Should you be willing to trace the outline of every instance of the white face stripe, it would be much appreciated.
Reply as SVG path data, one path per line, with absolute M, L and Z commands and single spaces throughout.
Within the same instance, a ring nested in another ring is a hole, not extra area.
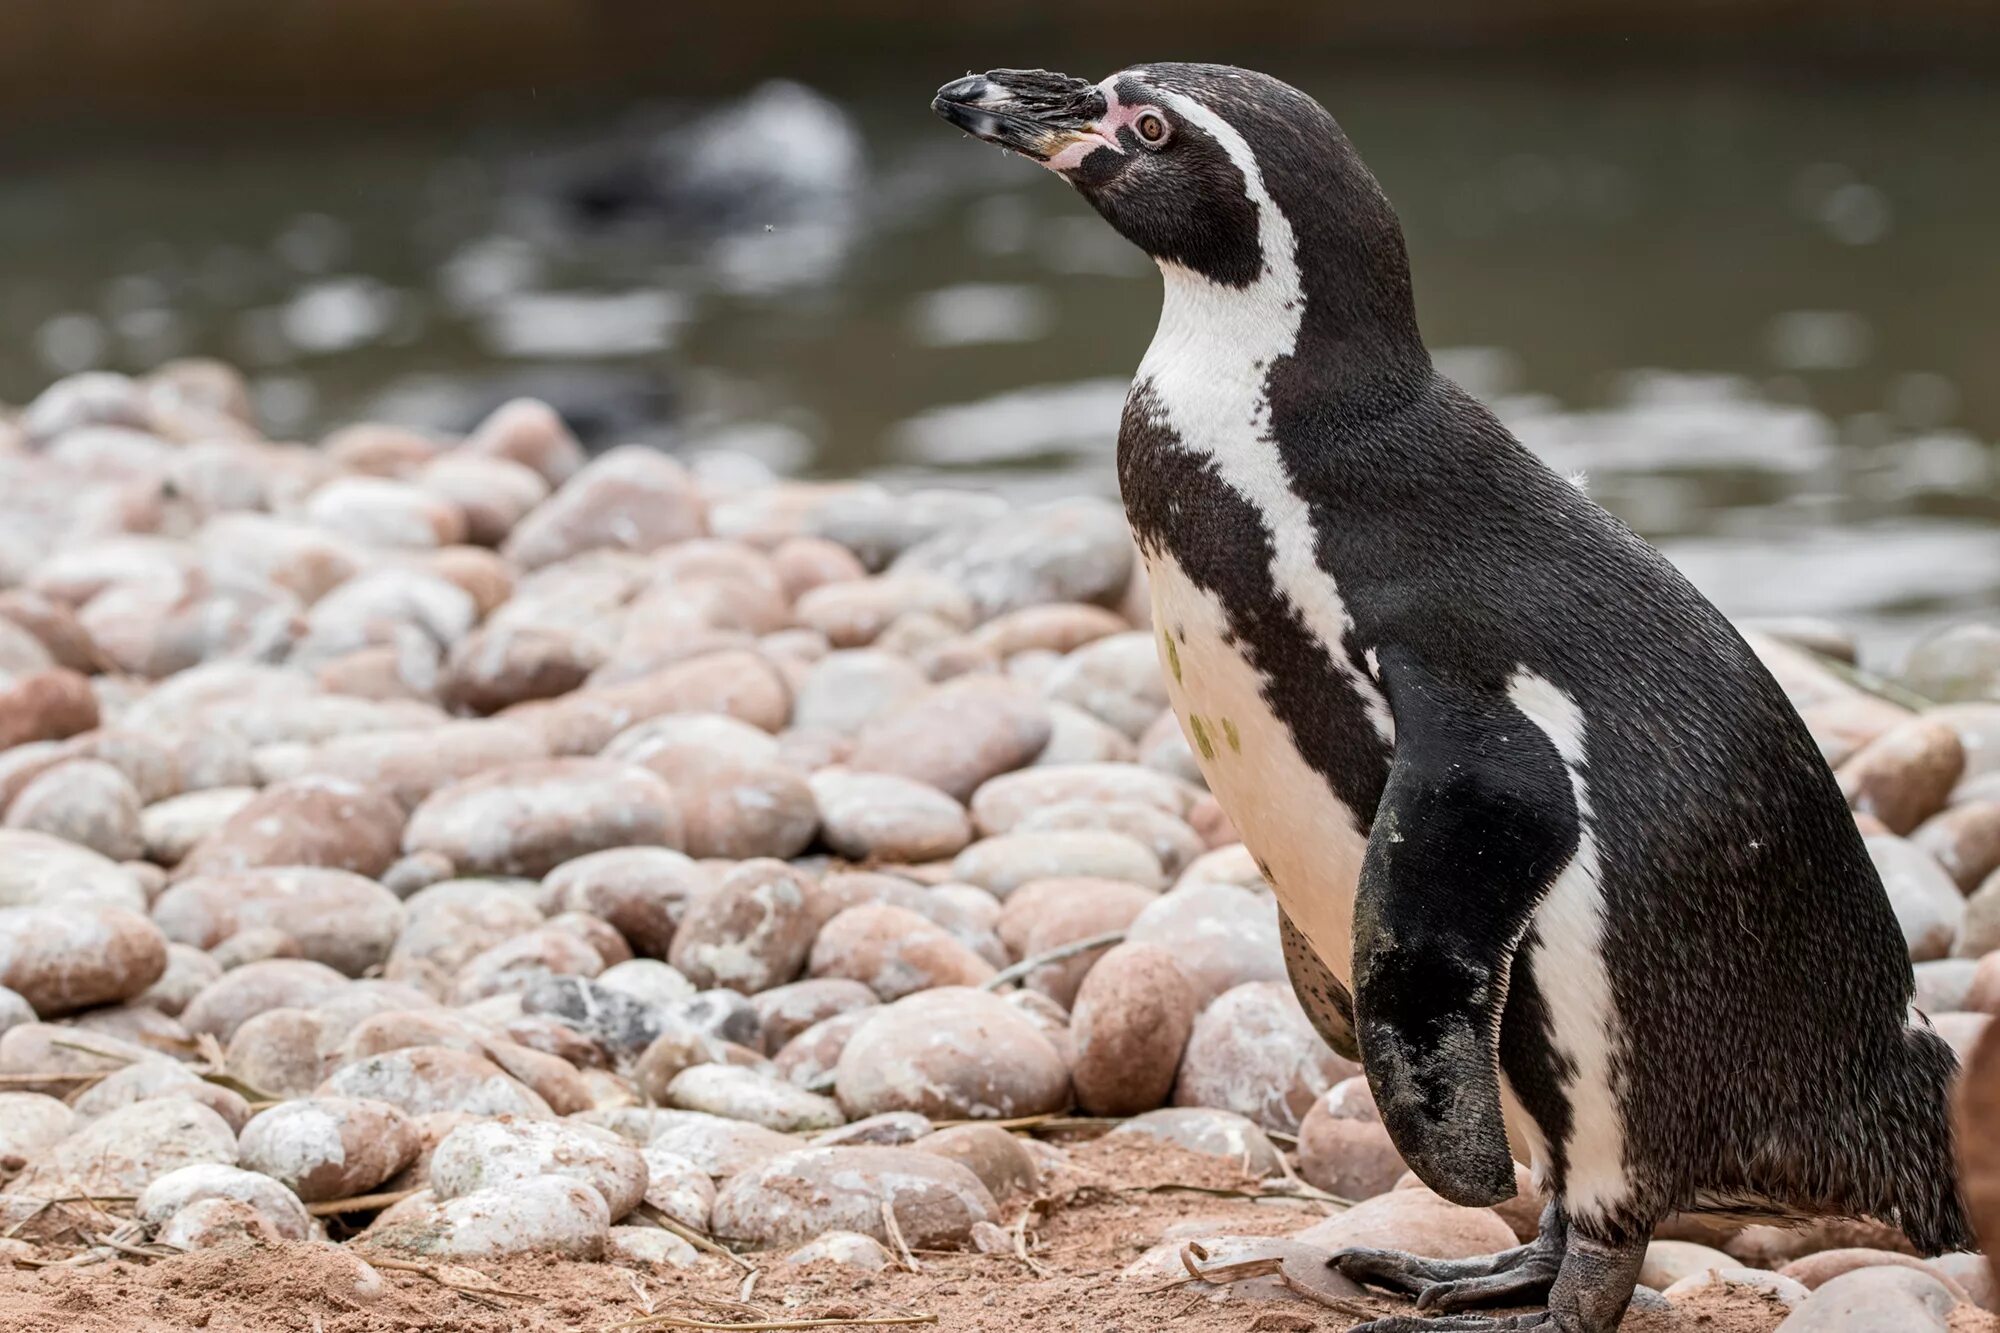
M 1265 376 L 1275 360 L 1292 352 L 1303 320 L 1304 304 L 1293 229 L 1266 189 L 1255 155 L 1237 130 L 1209 108 L 1181 94 L 1161 90 L 1159 99 L 1179 117 L 1214 137 L 1242 173 L 1247 194 L 1256 207 L 1264 271 L 1247 289 L 1230 288 L 1177 265 L 1161 263 L 1165 290 L 1160 324 L 1139 369 L 1140 380 L 1150 380 L 1168 423 L 1186 448 L 1212 457 L 1223 480 L 1257 510 L 1273 543 L 1272 579 L 1364 703 L 1371 724 L 1384 741 L 1394 741 L 1393 720 L 1381 691 L 1349 658 L 1344 645 L 1352 622 L 1332 576 L 1317 563 L 1315 530 L 1306 500 L 1294 490 L 1272 434 Z
M 1565 1204 L 1573 1214 L 1602 1216 L 1624 1203 L 1629 1193 L 1623 1150 L 1623 1122 L 1619 1109 L 1618 1072 L 1612 1059 L 1621 1039 L 1604 951 L 1606 913 L 1593 813 L 1582 768 L 1587 759 L 1584 718 L 1574 699 L 1549 680 L 1521 667 L 1509 682 L 1508 697 L 1552 742 L 1568 770 L 1579 819 L 1578 847 L 1534 914 L 1538 940 L 1530 960 L 1550 1018 L 1553 1045 L 1575 1068 L 1565 1090 L 1571 1108 L 1571 1131 L 1566 1144 Z

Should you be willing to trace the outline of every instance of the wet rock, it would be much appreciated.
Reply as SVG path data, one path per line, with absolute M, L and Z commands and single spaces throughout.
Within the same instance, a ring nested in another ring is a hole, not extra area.
M 306 1203 L 367 1195 L 415 1160 L 419 1147 L 415 1125 L 403 1111 L 389 1103 L 373 1100 L 327 1097 L 287 1101 L 258 1114 L 245 1128 L 239 1140 L 240 1165 L 282 1183 Z
M 136 1219 L 150 1226 L 159 1227 L 193 1203 L 209 1199 L 227 1200 L 246 1205 L 269 1226 L 276 1237 L 300 1242 L 312 1236 L 312 1220 L 300 1199 L 284 1184 L 258 1172 L 216 1163 L 202 1163 L 182 1167 L 155 1178 L 139 1195 L 133 1208 Z
M 702 1064 L 683 1070 L 668 1083 L 664 1100 L 672 1107 L 747 1121 L 784 1133 L 827 1129 L 845 1123 L 840 1106 L 831 1099 L 805 1091 L 759 1070 L 724 1064 Z
M 991 1220 L 998 1207 L 989 1192 L 967 1168 L 939 1156 L 910 1149 L 851 1147 L 806 1149 L 779 1156 L 730 1178 L 718 1195 L 711 1216 L 717 1236 L 761 1246 L 796 1246 L 832 1230 L 847 1230 L 887 1240 L 881 1207 L 886 1201 L 907 1244 L 920 1249 L 966 1243 L 974 1223 Z
M 542 875 L 565 861 L 606 848 L 635 845 L 677 845 L 681 838 L 680 816 L 671 789 L 652 773 L 634 766 L 588 759 L 559 759 L 511 765 L 454 784 L 430 796 L 413 812 L 404 836 L 405 851 L 435 851 L 449 857 L 462 873 Z
M 1875 816 L 1895 834 L 1907 834 L 1942 807 L 1964 768 L 1964 755 L 1956 732 L 1947 724 L 1918 717 L 1883 734 L 1846 761 L 1838 771 L 1842 788 L 1854 810 Z
M 1345 1198 L 1362 1200 L 1391 1190 L 1406 1168 L 1382 1122 L 1366 1080 L 1357 1075 L 1334 1084 L 1308 1111 L 1299 1129 L 1298 1171 L 1311 1185 Z M 1720 1256 L 1723 1263 L 1734 1263 L 1726 1256 Z
M 117 907 L 0 908 L 0 985 L 15 993 L 39 1015 L 52 1017 L 96 1005 L 117 1003 L 139 995 L 161 978 L 167 966 L 166 940 L 148 919 Z
M 1073 1051 L 1071 1070 L 1079 1105 L 1087 1114 L 1109 1116 L 1135 1115 L 1159 1107 L 1168 1100 L 1195 1017 L 1195 994 L 1170 955 L 1155 946 L 1127 943 L 1110 950 L 1082 982 L 1070 1023 Z
M 964 809 L 950 796 L 922 782 L 885 773 L 857 772 L 827 767 L 812 775 L 809 786 L 818 808 L 825 842 L 838 854 L 858 861 L 920 862 L 951 856 L 967 845 L 972 831 Z
M 865 984 L 884 1000 L 894 1000 L 928 988 L 978 985 L 994 975 L 993 967 L 939 926 L 909 910 L 882 904 L 865 904 L 840 913 L 822 927 L 811 947 L 809 970 L 814 978 L 841 978 Z
M 304 957 L 353 977 L 384 962 L 404 923 L 404 906 L 394 895 L 367 878 L 337 869 L 275 867 L 218 875 L 192 876 L 171 887 L 152 907 L 153 920 L 169 940 L 210 949 L 239 931 L 266 928 L 281 931 L 296 941 Z
M 706 534 L 705 504 L 686 469 L 671 457 L 641 446 L 623 446 L 594 459 L 563 484 L 551 498 L 521 519 L 512 529 L 501 552 L 521 568 L 535 569 L 591 550 L 608 549 L 647 552 Z
M 1294 1134 L 1316 1098 L 1335 1082 L 1358 1073 L 1359 1068 L 1331 1051 L 1314 1030 L 1287 984 L 1255 981 L 1223 993 L 1196 1018 L 1175 1088 L 1176 1105 L 1221 1107 L 1243 1114 L 1270 1129 Z
M 378 877 L 397 859 L 405 818 L 401 805 L 380 791 L 341 778 L 310 777 L 272 784 L 191 850 L 181 866 L 185 874 L 222 874 L 268 866 L 321 866 L 350 871 L 372 878 Z
M 589 1186 L 601 1196 L 613 1221 L 632 1211 L 644 1196 L 648 1178 L 645 1160 L 639 1151 L 610 1131 L 586 1124 L 541 1120 L 503 1119 L 473 1122 L 452 1130 L 437 1147 L 430 1164 L 431 1189 L 439 1200 L 446 1201 L 546 1177 L 568 1178 Z
M 548 1118 L 552 1111 L 543 1099 L 492 1062 L 480 1056 L 450 1048 L 418 1046 L 390 1051 L 342 1066 L 320 1085 L 314 1096 L 380 1100 L 388 1103 L 415 1117 L 443 1111 L 460 1111 L 477 1115 L 512 1115 L 533 1118 Z
M 234 1166 L 237 1156 L 235 1137 L 226 1122 L 210 1108 L 190 1099 L 167 1097 L 134 1103 L 91 1122 L 35 1159 L 8 1185 L 11 1192 L 37 1197 L 65 1194 L 88 1194 L 94 1196 L 136 1195 L 148 1184 L 171 1171 L 203 1162 Z
M 496 1259 L 523 1254 L 548 1254 L 571 1259 L 594 1260 L 602 1256 L 608 1241 L 609 1217 L 602 1194 L 585 1183 L 556 1176 L 538 1176 L 451 1199 L 427 1201 L 394 1221 L 386 1215 L 366 1233 L 365 1247 L 434 1258 Z
M 996 995 L 960 987 L 948 987 L 914 994 L 872 1015 L 847 1042 L 836 1068 L 836 1092 L 842 1108 L 853 1118 L 895 1110 L 915 1110 L 934 1119 L 1009 1118 L 1059 1111 L 1069 1102 L 1068 1071 L 1059 1052 L 1034 1024 Z
M 1888 835 L 1875 835 L 1864 839 L 1914 961 L 1944 958 L 1950 953 L 1966 916 L 1965 900 L 1948 874 L 1929 856 L 1904 839 Z
M 803 968 L 813 944 L 813 922 L 808 900 L 815 887 L 809 877 L 778 860 L 761 858 L 738 865 L 713 891 L 693 900 L 674 938 L 669 961 L 699 988 L 722 986 L 750 995 L 791 980 Z
M 139 795 L 129 780 L 114 766 L 97 760 L 80 759 L 58 764 L 31 781 L 6 808 L 6 827 L 42 832 L 88 848 L 113 860 L 135 860 L 144 852 Z

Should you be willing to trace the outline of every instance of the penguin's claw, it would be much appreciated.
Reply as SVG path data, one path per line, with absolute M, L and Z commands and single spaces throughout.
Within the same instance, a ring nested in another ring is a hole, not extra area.
M 1450 1315 L 1435 1317 L 1397 1315 L 1352 1327 L 1348 1333 L 1566 1333 L 1547 1311 L 1531 1314 L 1504 1316 Z
M 1488 1275 L 1434 1283 L 1417 1294 L 1417 1310 L 1438 1314 L 1449 1314 L 1485 1306 L 1546 1304 L 1558 1273 L 1560 1256 L 1537 1254 L 1516 1267 Z

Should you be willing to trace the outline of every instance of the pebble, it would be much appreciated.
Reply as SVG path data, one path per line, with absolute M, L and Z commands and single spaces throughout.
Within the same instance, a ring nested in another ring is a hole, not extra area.
M 1687 1241 L 1654 1239 L 1648 1245 L 1638 1281 L 1641 1285 L 1663 1292 L 1681 1280 L 1711 1270 L 1733 1269 L 1739 1267 L 1736 1260 L 1726 1253 L 1707 1246 Z
M 315 1091 L 315 1096 L 381 1100 L 414 1117 L 449 1110 L 489 1116 L 512 1115 L 530 1118 L 549 1117 L 552 1112 L 546 1101 L 485 1057 L 434 1045 L 397 1049 L 339 1067 Z
M 1050 670 L 1042 685 L 1045 697 L 1080 708 L 1136 743 L 1169 706 L 1154 635 L 1149 632 L 1129 632 L 1102 638 L 1065 656 Z
M 307 1203 L 366 1195 L 412 1164 L 420 1147 L 412 1117 L 388 1102 L 366 1099 L 319 1097 L 284 1102 L 258 1114 L 243 1130 L 239 1139 L 239 1164 L 282 1183 Z
M 1124 591 L 1135 563 L 1134 546 L 1118 506 L 1096 498 L 1073 498 L 1016 511 L 979 525 L 950 526 L 903 552 L 890 567 L 892 572 L 942 575 L 969 593 L 977 619 L 984 620 L 1029 606 L 1067 602 L 1113 602 Z
M 54 1194 L 135 1195 L 156 1179 L 182 1167 L 205 1163 L 234 1166 L 238 1157 L 235 1136 L 226 1121 L 210 1108 L 188 1098 L 164 1097 L 133 1103 L 84 1124 L 74 1133 L 36 1157 L 7 1186 L 11 1192 L 40 1198 Z
M 1942 702 L 1985 700 L 2000 700 L 2000 631 L 1989 625 L 1974 622 L 1946 626 L 1918 641 L 1911 649 L 1900 672 L 1903 683 L 1922 696 Z
M 1355 1076 L 1338 1081 L 1313 1103 L 1299 1128 L 1298 1173 L 1314 1186 L 1345 1198 L 1366 1199 L 1391 1190 L 1406 1168 L 1380 1117 L 1365 1077 Z
M 247 963 L 228 972 L 197 994 L 183 1011 L 180 1018 L 190 1032 L 211 1034 L 226 1045 L 243 1023 L 264 1012 L 281 1008 L 310 1009 L 342 992 L 349 983 L 348 978 L 323 964 L 300 958 L 279 958 Z
M 1155 897 L 1149 890 L 1116 881 L 1085 879 L 1057 879 L 1032 882 L 1003 905 L 1001 923 L 1013 928 L 1000 938 L 1027 960 L 1079 942 L 1123 931 Z M 1066 1010 L 1074 1004 L 1080 985 L 1106 955 L 1108 945 L 1035 967 L 1023 979 L 1023 986 L 1047 997 Z M 1009 911 L 1018 899 L 1034 894 L 1033 911 Z M 1024 937 L 1018 933 L 1022 924 L 1027 926 Z
M 535 1176 L 443 1201 L 418 1197 L 396 1218 L 385 1212 L 363 1237 L 366 1247 L 425 1257 L 488 1260 L 533 1253 L 583 1260 L 601 1259 L 607 1245 L 610 1218 L 603 1196 L 588 1184 L 559 1176 Z
M 1052 725 L 1046 704 L 1030 693 L 1001 679 L 970 675 L 939 686 L 900 706 L 876 714 L 858 730 L 849 763 L 856 770 L 900 775 L 935 789 L 962 803 L 988 780 L 1030 764 L 1051 739 Z
M 517 463 L 534 471 L 551 487 L 560 486 L 584 467 L 586 460 L 584 450 L 557 413 L 544 402 L 531 398 L 518 398 L 503 404 L 482 421 L 460 446 L 458 453 L 467 457 L 498 458 Z
M 1971 895 L 1983 881 L 2000 868 L 2000 799 L 1973 800 L 1948 808 L 1924 822 L 1910 836 L 1911 841 L 1938 861 L 1964 894 Z
M 1681 1278 L 1660 1293 L 1665 1299 L 1676 1304 L 1686 1304 L 1698 1293 L 1717 1288 L 1734 1292 L 1753 1293 L 1767 1305 L 1789 1310 L 1803 1304 L 1810 1294 L 1802 1285 L 1781 1275 L 1763 1270 L 1731 1265 L 1692 1273 Z
M 1171 1091 L 1196 1015 L 1195 993 L 1170 954 L 1152 945 L 1127 942 L 1109 950 L 1081 982 L 1069 1025 L 1073 1048 L 1071 1071 L 1079 1106 L 1087 1115 L 1133 1116 L 1163 1106 Z
M 1858 1269 L 1827 1281 L 1798 1305 L 1779 1327 L 1779 1333 L 1871 1333 L 1875 1330 L 1896 1329 L 1901 1333 L 1943 1333 L 1957 1298 L 1943 1282 L 1929 1273 L 1898 1267 L 1872 1267 Z
M 664 1152 L 687 1161 L 713 1179 L 727 1179 L 759 1163 L 797 1148 L 798 1140 L 747 1121 L 739 1121 L 700 1112 L 635 1107 L 628 1115 L 605 1126 L 637 1141 L 649 1151 Z M 586 1113 L 585 1119 L 591 1119 L 596 1113 Z
M 669 961 L 698 988 L 727 987 L 749 995 L 793 980 L 805 966 L 815 938 L 809 900 L 815 886 L 809 877 L 781 861 L 764 857 L 739 864 L 711 891 L 693 899 L 673 939 Z
M 861 982 L 844 978 L 829 977 L 806 980 L 770 988 L 752 996 L 752 1003 L 758 1015 L 764 1050 L 774 1055 L 794 1038 L 820 1022 L 843 1013 L 876 1005 L 879 998 L 872 989 Z
M 450 991 L 453 1004 L 466 1005 L 487 997 L 523 994 L 550 980 L 594 977 L 604 969 L 603 955 L 573 932 L 550 924 L 516 935 L 478 954 L 463 965 Z
M 1460 1207 L 1424 1188 L 1392 1190 L 1357 1203 L 1353 1208 L 1307 1227 L 1292 1236 L 1297 1241 L 1335 1251 L 1352 1247 L 1391 1249 L 1438 1259 L 1472 1258 L 1510 1249 L 1517 1243 L 1512 1229 L 1490 1209 Z
M 950 795 L 921 781 L 888 773 L 858 772 L 831 766 L 817 771 L 810 780 L 810 791 L 818 809 L 824 840 L 835 853 L 856 861 L 920 862 L 950 857 L 965 847 L 973 835 L 965 809 Z
M 818 1263 L 827 1263 L 874 1272 L 884 1271 L 893 1261 L 886 1248 L 871 1236 L 852 1231 L 836 1230 L 827 1232 L 799 1247 L 786 1256 L 786 1264 L 803 1266 Z
M 796 856 L 811 843 L 821 817 L 807 778 L 780 759 L 778 743 L 763 731 L 731 717 L 691 714 L 657 718 L 620 736 L 604 751 L 606 756 L 640 764 L 664 778 L 677 794 L 683 821 L 684 847 L 693 857 L 737 859 Z
M 142 810 L 139 794 L 125 775 L 112 765 L 93 759 L 75 759 L 59 763 L 33 779 L 6 807 L 5 826 L 41 832 L 87 848 L 115 861 L 135 860 L 144 853 L 145 842 L 141 827 Z
M 620 1266 L 686 1268 L 696 1266 L 701 1256 L 695 1247 L 678 1236 L 655 1227 L 614 1225 L 607 1232 L 606 1261 Z
M 275 1237 L 296 1241 L 310 1239 L 314 1223 L 300 1198 L 284 1184 L 263 1173 L 217 1163 L 201 1163 L 176 1169 L 154 1179 L 137 1197 L 133 1211 L 139 1221 L 158 1228 L 193 1203 L 207 1199 L 230 1200 L 247 1206 L 269 1226 Z
M 1077 800 L 1036 808 L 1014 825 L 1014 832 L 1028 832 L 1097 829 L 1123 834 L 1146 846 L 1158 859 L 1167 880 L 1175 880 L 1189 864 L 1209 849 L 1198 834 L 1183 820 L 1145 803 L 1117 801 L 1097 802 Z
M 325 866 L 377 879 L 397 858 L 405 821 L 404 809 L 388 794 L 349 780 L 335 777 L 308 777 L 270 784 L 192 848 L 180 864 L 183 874 L 222 874 L 269 866 Z
M 385 962 L 406 920 L 403 904 L 373 880 L 343 870 L 311 867 L 269 867 L 220 875 L 191 876 L 175 884 L 152 906 L 152 918 L 168 940 L 210 949 L 242 930 L 266 928 L 280 931 L 297 943 L 303 958 L 321 963 L 347 976 L 357 976 Z
M 570 859 L 548 874 L 544 883 L 565 910 L 589 912 L 616 926 L 636 954 L 649 959 L 666 959 L 677 928 L 693 899 L 710 889 L 709 877 L 686 853 L 663 847 L 620 847 Z
M 778 1073 L 796 1086 L 809 1087 L 818 1085 L 824 1077 L 831 1076 L 846 1045 L 853 1035 L 881 1006 L 873 1005 L 834 1016 L 815 1024 L 794 1038 L 776 1053 L 773 1063 Z
M 1295 1134 L 1314 1101 L 1334 1083 L 1359 1072 L 1359 1067 L 1330 1050 L 1312 1027 L 1288 984 L 1254 981 L 1231 989 L 1212 1002 L 1195 1020 L 1174 1092 L 1176 1105 L 1217 1107 L 1238 1111 L 1272 1130 Z
M 504 1116 L 460 1125 L 444 1137 L 430 1159 L 429 1184 L 437 1200 L 444 1201 L 510 1188 L 529 1181 L 554 1177 L 582 1182 L 600 1195 L 612 1222 L 636 1208 L 647 1190 L 647 1163 L 640 1151 L 610 1131 L 592 1125 L 550 1120 L 522 1120 Z
M 666 963 L 654 958 L 633 958 L 609 967 L 595 979 L 598 988 L 617 992 L 643 1004 L 659 1008 L 669 1008 L 694 996 L 696 989 L 686 976 Z
M 907 1245 L 921 1250 L 966 1244 L 973 1224 L 994 1219 L 998 1206 L 989 1191 L 967 1167 L 938 1155 L 909 1148 L 833 1147 L 809 1148 L 782 1154 L 732 1176 L 717 1194 L 711 1222 L 717 1238 L 768 1247 L 794 1247 L 832 1230 L 849 1230 L 887 1241 L 882 1205 L 886 1202 Z
M 933 988 L 979 985 L 994 975 L 994 967 L 942 928 L 912 910 L 871 902 L 842 911 L 822 927 L 811 947 L 808 970 L 814 979 L 840 978 L 863 983 L 885 1002 Z
M 915 1112 L 895 1111 L 864 1117 L 816 1135 L 810 1141 L 811 1146 L 903 1146 L 914 1143 L 932 1133 L 934 1128 L 929 1118 Z
M 0 830 L 0 907 L 50 907 L 95 904 L 144 913 L 149 902 L 141 885 L 130 871 L 95 852 L 42 833 L 23 830 Z
M 1964 767 L 1964 754 L 1956 732 L 1947 724 L 1920 716 L 1895 727 L 1872 740 L 1841 765 L 1838 774 L 1843 792 L 1856 811 L 1872 815 L 1897 835 L 1907 834 L 1944 806 Z
M 569 758 L 526 762 L 497 768 L 448 786 L 425 799 L 412 814 L 404 834 L 403 851 L 435 851 L 447 856 L 461 873 L 541 876 L 567 860 L 609 848 L 639 845 L 678 847 L 682 839 L 681 819 L 672 789 L 655 774 L 633 765 L 593 759 Z
M 0 1092 L 0 1173 L 17 1170 L 65 1138 L 73 1130 L 77 1116 L 68 1105 L 54 1097 L 36 1092 Z
M 333 736 L 306 746 L 274 772 L 272 746 L 257 752 L 258 765 L 271 778 L 322 776 L 342 778 L 374 787 L 391 795 L 406 809 L 413 809 L 428 797 L 454 783 L 506 765 L 547 758 L 548 747 L 537 730 L 514 720 L 480 720 L 449 721 L 434 725 L 404 726 Z
M 936 1131 L 914 1141 L 913 1148 L 942 1156 L 966 1166 L 981 1181 L 996 1200 L 1003 1203 L 1019 1195 L 1032 1195 L 1039 1186 L 1038 1173 L 1033 1160 L 1016 1136 L 994 1125 L 959 1125 Z
M 1966 918 L 1966 901 L 1955 884 L 1935 860 L 1907 840 L 1888 834 L 1878 834 L 1863 839 L 1876 869 L 1914 962 L 1948 957 Z
M 1226 1158 L 1241 1163 L 1246 1173 L 1262 1178 L 1280 1173 L 1280 1153 L 1262 1127 L 1246 1117 L 1218 1109 L 1168 1107 L 1135 1116 L 1112 1130 L 1111 1134 L 1142 1134 L 1193 1152 Z
M 0 907 L 0 984 L 20 997 L 37 1014 L 50 1018 L 95 1005 L 118 1003 L 140 995 L 161 978 L 167 967 L 167 943 L 160 930 L 144 917 L 118 907 Z
M 1187 787 L 1174 779 L 1132 763 L 1084 763 L 1035 768 L 996 778 L 982 785 L 971 800 L 970 810 L 981 833 L 990 836 L 1011 832 L 1027 816 L 1047 807 L 1079 802 L 1147 805 L 1177 818 L 1185 814 L 1193 798 Z
M 222 786 L 184 793 L 145 807 L 139 814 L 144 857 L 167 868 L 177 866 L 198 843 L 226 825 L 229 819 L 258 796 L 257 788 L 245 786 Z
M 1122 834 L 1097 829 L 999 835 L 976 842 L 952 862 L 952 878 L 987 889 L 1002 900 L 1025 883 L 1047 878 L 1086 877 L 1124 880 L 1152 889 L 1164 888 L 1164 876 L 1157 856 L 1142 844 Z
M 1833 1279 L 1863 1268 L 1884 1267 L 1900 1267 L 1928 1273 L 1952 1289 L 1957 1300 L 1971 1300 L 1970 1296 L 1954 1278 L 1939 1270 L 1931 1263 L 1899 1252 L 1859 1247 L 1848 1247 L 1822 1251 L 1793 1261 L 1778 1271 L 1780 1275 L 1797 1283 L 1808 1290 L 1815 1290 Z
M 0 677 L 0 751 L 34 741 L 60 740 L 97 727 L 100 716 L 97 701 L 85 676 L 61 667 Z
M 792 607 L 799 624 L 819 632 L 836 648 L 859 648 L 872 644 L 901 616 L 923 613 L 958 629 L 968 628 L 974 621 L 974 610 L 964 591 L 951 580 L 931 575 L 913 574 L 880 576 L 825 585 L 804 593 Z
M 871 718 L 925 692 L 931 686 L 923 673 L 906 659 L 890 652 L 863 649 L 830 653 L 810 668 L 797 686 L 792 722 L 800 730 L 829 732 L 842 737 L 854 737 Z
M 641 1150 L 648 1174 L 643 1201 L 684 1226 L 701 1233 L 707 1233 L 716 1188 L 708 1173 L 688 1158 L 657 1144 L 648 1144 Z
M 840 1106 L 832 1099 L 802 1090 L 761 1070 L 734 1065 L 709 1063 L 684 1069 L 666 1085 L 664 1101 L 672 1107 L 751 1122 L 784 1134 L 828 1129 L 846 1122 Z
M 917 1111 L 935 1120 L 1032 1116 L 1062 1110 L 1069 1101 L 1068 1070 L 1059 1051 L 1029 1019 L 996 995 L 961 987 L 943 987 L 911 995 L 873 1014 L 849 1039 L 836 1066 L 836 1096 L 849 1117 L 857 1117 L 895 1110 Z

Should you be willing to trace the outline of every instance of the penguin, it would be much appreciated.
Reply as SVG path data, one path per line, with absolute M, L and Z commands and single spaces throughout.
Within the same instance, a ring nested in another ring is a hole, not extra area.
M 1133 66 L 1097 83 L 1039 70 L 997 70 L 945 84 L 932 109 L 955 127 L 1050 168 L 1161 269 L 1163 312 L 1123 407 L 1116 458 L 1124 504 L 1147 571 L 1167 691 L 1206 779 L 1274 889 L 1294 988 L 1330 1044 L 1357 1053 L 1392 1141 L 1425 1185 L 1458 1204 L 1487 1207 L 1514 1195 L 1519 1160 L 1547 1200 L 1537 1240 L 1499 1255 L 1451 1262 L 1357 1248 L 1330 1260 L 1350 1278 L 1415 1298 L 1416 1311 L 1366 1323 L 1368 1333 L 1501 1329 L 1610 1333 L 1629 1306 L 1650 1234 L 1670 1214 L 1874 1218 L 1898 1227 L 1926 1255 L 1974 1245 L 1953 1172 L 1948 1096 L 1956 1059 L 1911 1004 L 1914 977 L 1895 918 L 1841 793 L 1802 722 L 1749 645 L 1662 555 L 1517 442 L 1488 409 L 1436 370 L 1419 331 L 1399 219 L 1341 128 L 1315 100 L 1273 78 L 1232 67 L 1179 63 Z M 1469 1311 L 1526 1304 L 1535 1313 L 1494 1317 Z

